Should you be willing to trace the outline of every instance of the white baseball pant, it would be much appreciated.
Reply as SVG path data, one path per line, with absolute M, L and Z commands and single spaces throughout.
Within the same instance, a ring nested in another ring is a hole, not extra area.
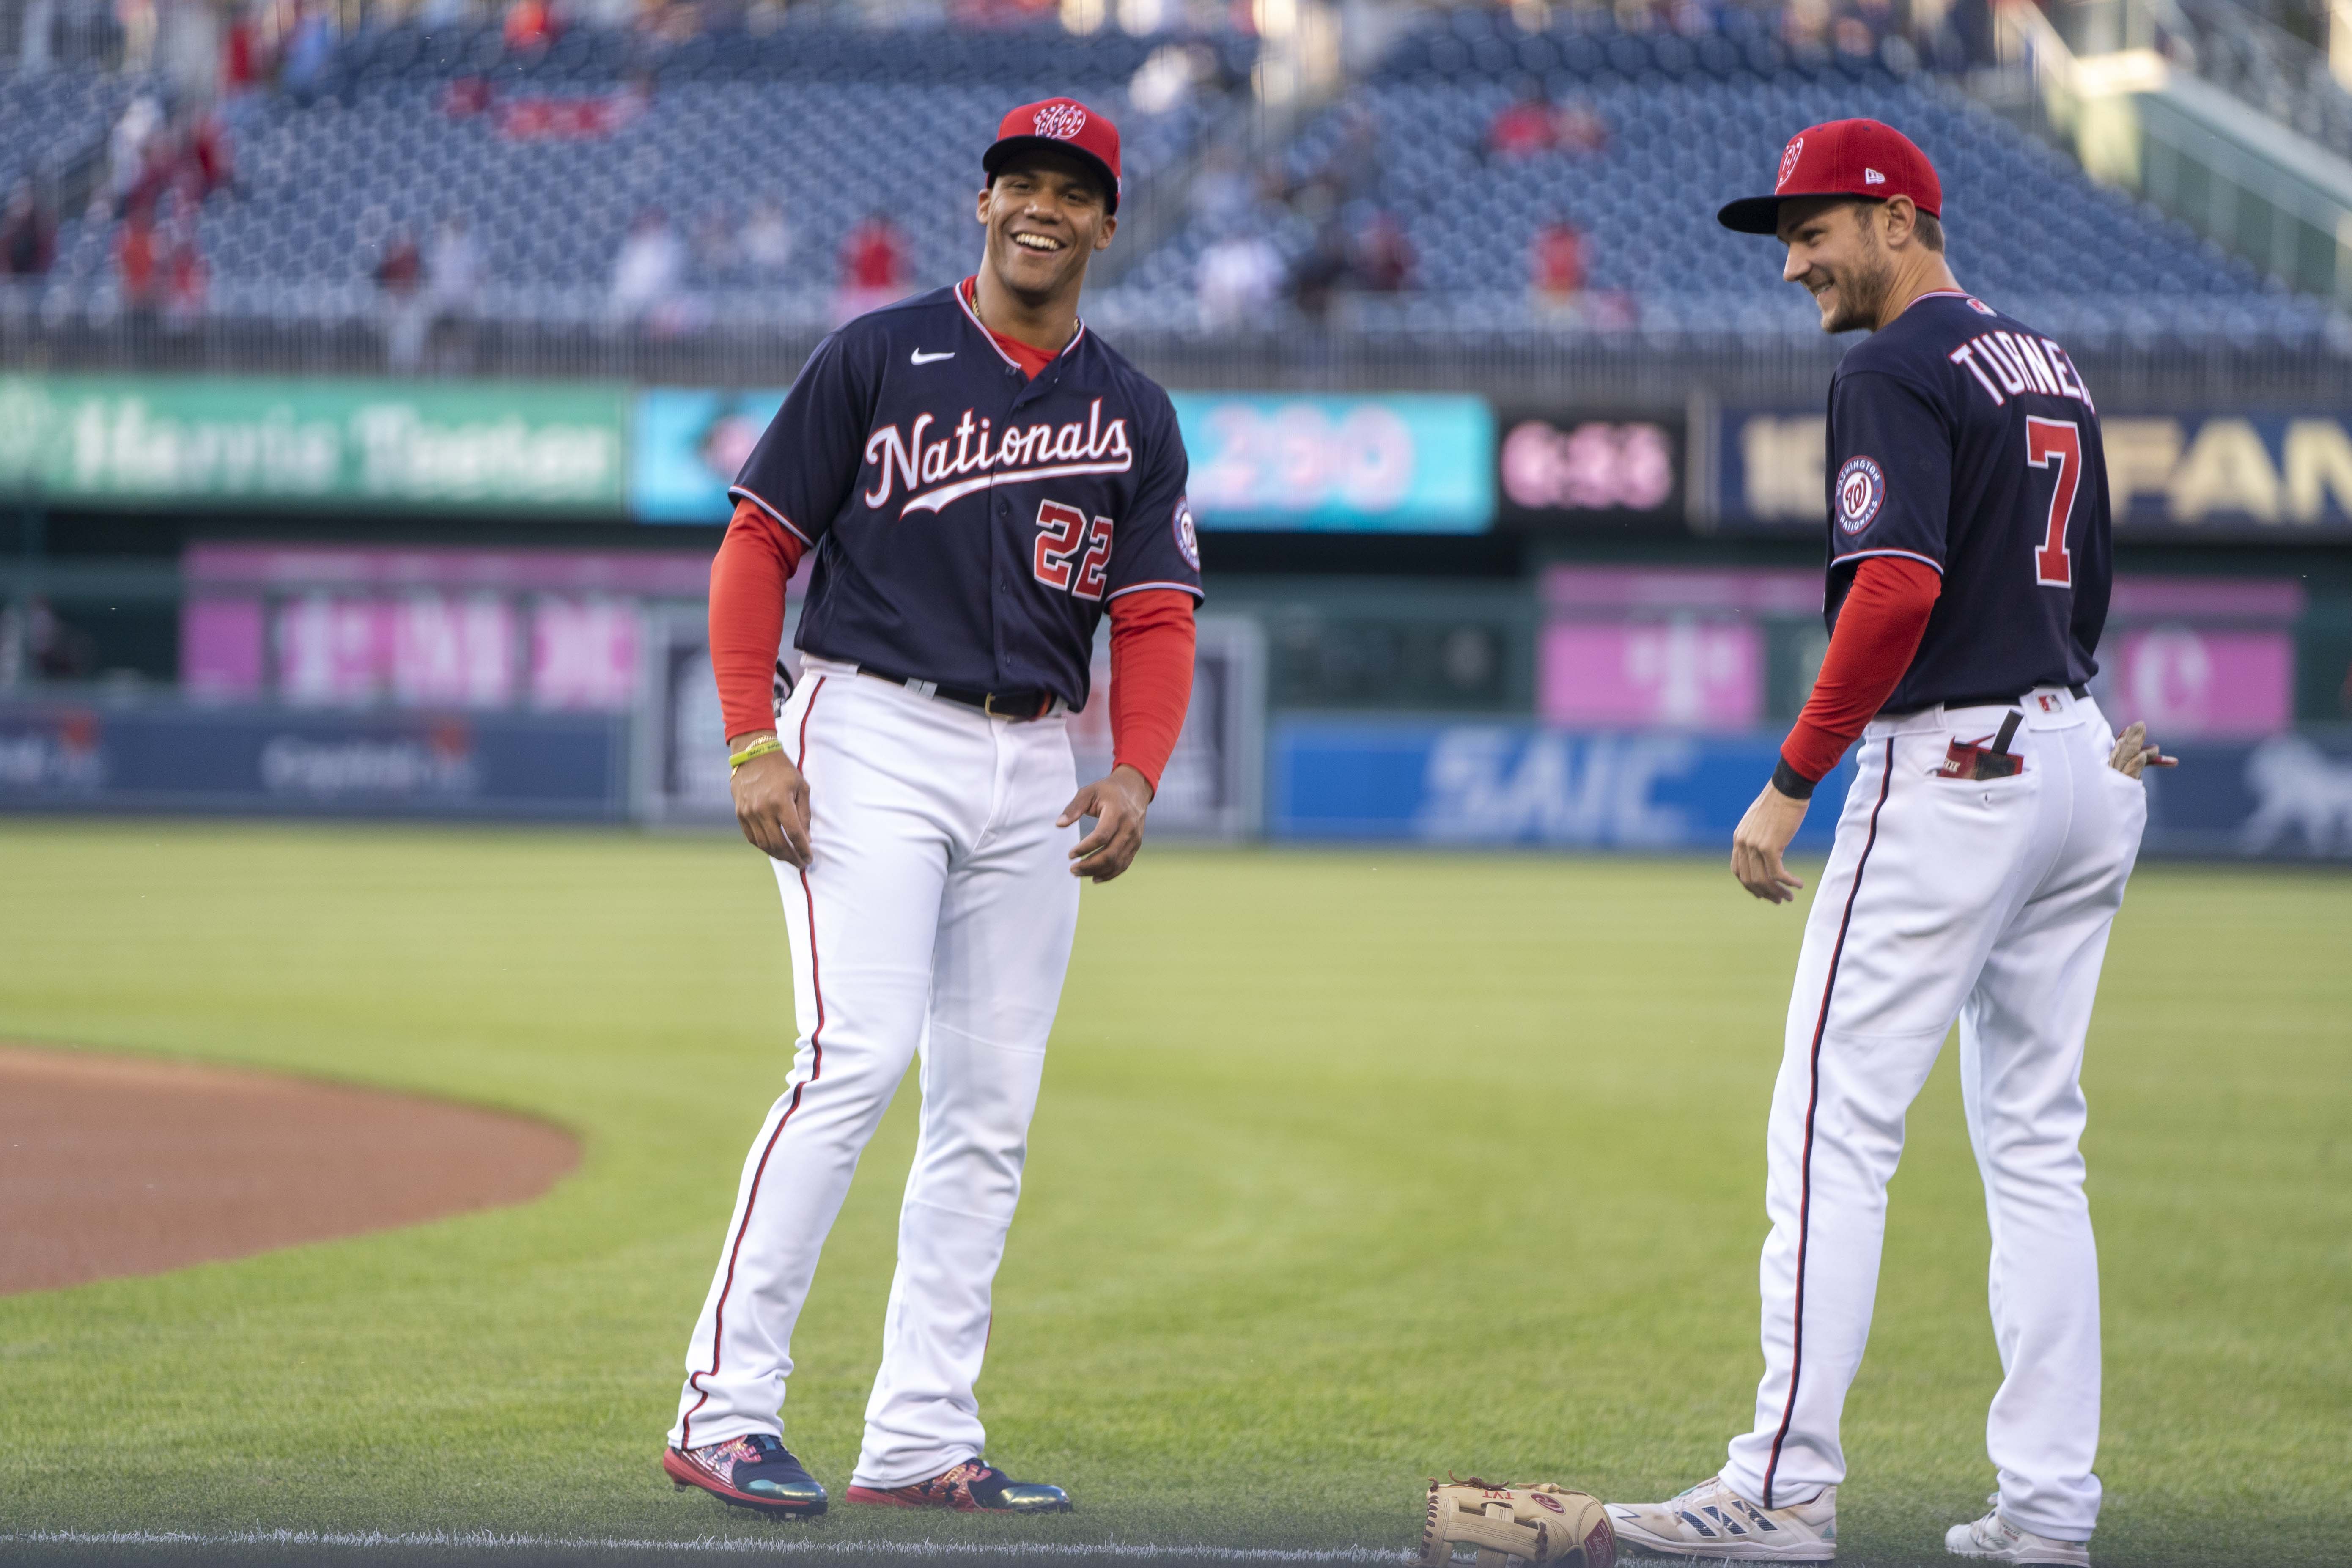
M 989 1336 L 992 1281 L 1019 1194 L 1026 1140 L 1075 930 L 1079 893 L 1066 857 L 1079 832 L 1055 824 L 1077 786 L 1063 717 L 1013 723 L 814 658 L 779 718 L 779 735 L 809 782 L 812 860 L 805 871 L 777 862 L 792 952 L 798 1041 L 789 1078 L 748 1153 L 718 1268 L 691 1340 L 673 1447 L 695 1447 L 780 1428 L 793 1327 L 860 1155 L 913 1058 L 920 1053 L 921 1129 L 899 1220 L 898 1259 L 855 1482 L 887 1489 L 926 1479 L 984 1451 L 974 1389 Z
M 1937 709 L 1867 726 L 1832 854 L 1811 910 L 1793 988 L 1768 1134 L 1769 1234 L 1760 1262 L 1764 1361 L 1754 1430 L 1733 1440 L 1723 1479 L 1740 1495 L 1769 1507 L 1805 1500 L 1846 1474 L 1839 1431 L 1843 1402 L 1864 1354 L 1881 1256 L 1888 1183 L 1901 1156 L 1906 1116 L 1957 1016 L 1965 1114 L 1985 1187 L 1991 1237 L 1989 1300 L 2004 1373 L 1987 1426 L 2004 1517 L 2054 1540 L 2088 1540 L 2102 1496 L 2092 1468 L 2098 1438 L 2101 1363 L 2096 1253 L 2083 1188 L 2081 1059 L 2108 934 L 2137 855 L 2147 811 L 2143 784 L 2107 765 L 2114 735 L 2095 704 L 2061 689 L 2036 689 L 2011 749 L 2025 758 L 2022 773 L 1985 782 L 1937 776 L 1950 742 L 1990 742 L 2012 707 Z

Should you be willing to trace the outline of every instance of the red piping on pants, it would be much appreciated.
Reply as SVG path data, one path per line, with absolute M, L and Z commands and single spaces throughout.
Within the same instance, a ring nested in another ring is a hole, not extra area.
M 1864 873 L 1874 842 L 1878 819 L 1891 786 L 1894 745 L 1891 735 L 1885 741 L 1885 763 L 1880 795 L 1872 810 L 1865 844 L 1859 857 L 1824 983 L 1823 994 L 1811 1046 L 1809 1093 L 1801 1170 L 1800 1226 L 1793 1311 L 1790 1385 L 1764 1478 L 1762 1506 L 1768 1510 L 1774 1508 L 1774 1479 L 1785 1438 L 1790 1426 L 1801 1373 L 1802 1318 L 1810 1216 L 1811 1159 L 1819 1095 L 1819 1064 L 1826 1021 L 1838 969 Z
M 821 1033 L 825 1020 L 817 953 L 813 893 L 807 884 L 805 868 L 798 873 L 808 911 L 809 953 L 817 1018 L 811 1034 L 813 1062 L 810 1078 L 793 1089 L 792 1099 L 762 1150 L 740 1224 L 729 1251 L 727 1275 L 714 1313 L 714 1338 L 712 1365 L 708 1373 L 695 1373 L 688 1380 L 701 1396 L 680 1420 L 680 1449 L 691 1448 L 691 1420 L 708 1401 L 709 1393 L 698 1381 L 702 1376 L 718 1374 L 723 1346 L 723 1315 L 740 1250 L 770 1157 L 786 1125 L 801 1104 L 803 1089 L 822 1075 Z M 820 675 L 810 693 L 799 728 L 795 769 L 804 768 L 808 722 L 825 678 Z

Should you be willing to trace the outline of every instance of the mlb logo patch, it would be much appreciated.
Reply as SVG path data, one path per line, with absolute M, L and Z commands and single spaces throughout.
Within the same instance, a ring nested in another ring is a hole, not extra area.
M 1968 306 L 1979 313 L 1989 317 L 1998 314 L 1994 310 L 1971 295 L 1967 300 Z
M 1857 535 L 1868 528 L 1881 510 L 1886 494 L 1886 483 L 1882 468 L 1868 457 L 1858 456 L 1849 459 L 1840 469 L 1833 493 L 1836 515 L 1840 528 L 1849 535 Z

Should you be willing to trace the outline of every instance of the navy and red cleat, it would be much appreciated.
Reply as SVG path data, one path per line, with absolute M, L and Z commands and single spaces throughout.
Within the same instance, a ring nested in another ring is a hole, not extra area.
M 661 1467 L 679 1490 L 698 1487 L 731 1505 L 783 1517 L 814 1518 L 826 1511 L 827 1493 L 776 1436 L 762 1432 L 690 1449 L 666 1448 Z
M 870 1488 L 852 1482 L 845 1500 L 853 1503 L 901 1508 L 937 1508 L 953 1510 L 1034 1514 L 1070 1511 L 1070 1501 L 1062 1488 L 1046 1484 L 1013 1481 L 994 1468 L 975 1458 L 928 1480 L 891 1489 Z

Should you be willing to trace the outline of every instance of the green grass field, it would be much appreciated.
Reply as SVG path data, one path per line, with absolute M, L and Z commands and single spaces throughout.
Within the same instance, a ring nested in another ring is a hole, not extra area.
M 1751 903 L 1714 863 L 1154 850 L 1125 881 L 1088 891 L 981 1390 L 997 1462 L 1072 1489 L 1076 1514 L 1026 1522 L 836 1510 L 813 1526 L 774 1525 L 669 1489 L 655 1465 L 745 1145 L 783 1076 L 791 1032 L 784 931 L 767 869 L 739 842 L 548 833 L 18 822 L 0 828 L 0 1036 L 260 1065 L 520 1108 L 578 1131 L 584 1166 L 538 1205 L 168 1275 L 0 1300 L 0 1531 L 475 1531 L 577 1537 L 1410 1546 L 1424 1477 L 1448 1471 L 1571 1480 L 1611 1497 L 1658 1497 L 1711 1472 L 1753 1398 L 1764 1111 L 1801 915 Z M 2352 1546 L 2352 878 L 2149 866 L 2117 926 L 2090 1056 L 2092 1196 L 2104 1261 L 2108 1365 L 2100 1563 L 2342 1563 Z M 1911 1120 L 1870 1356 L 1848 1407 L 1842 1562 L 1942 1563 L 1941 1529 L 1982 1510 L 1982 1415 L 1999 1373 L 1984 1307 L 1985 1225 L 1948 1052 Z M 786 1436 L 837 1495 L 858 1445 L 912 1129 L 909 1085 L 861 1170 L 801 1328 Z

